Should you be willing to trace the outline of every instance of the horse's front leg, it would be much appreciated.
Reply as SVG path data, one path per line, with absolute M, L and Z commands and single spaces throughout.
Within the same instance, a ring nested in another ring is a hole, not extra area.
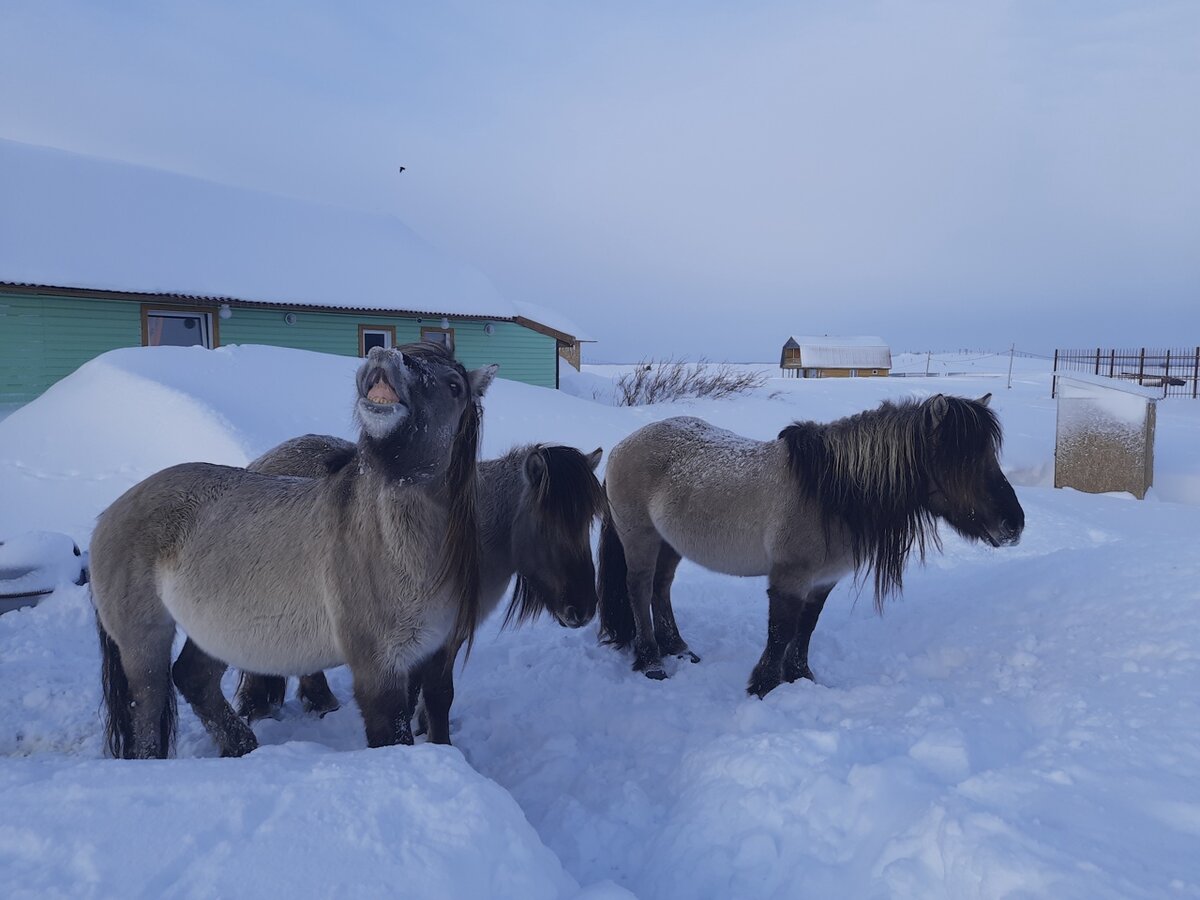
M 680 634 L 674 617 L 671 599 L 671 590 L 676 570 L 682 557 L 668 544 L 664 541 L 659 550 L 654 579 L 652 606 L 655 639 L 662 654 L 671 655 L 697 663 L 701 660 L 689 647 Z
M 240 677 L 235 696 L 235 705 L 237 714 L 251 723 L 257 720 L 273 716 L 277 713 L 283 704 L 286 687 L 286 677 L 262 675 L 243 671 Z
M 252 730 L 234 711 L 223 695 L 220 682 L 227 664 L 207 654 L 189 638 L 172 668 L 173 681 L 217 744 L 222 757 L 239 757 L 257 749 L 258 743 Z
M 427 742 L 450 745 L 450 710 L 454 699 L 453 666 L 460 646 L 456 645 L 442 648 L 421 664 L 420 674 Z
M 410 745 L 414 743 L 410 722 L 412 711 L 409 697 L 406 673 L 384 662 L 381 655 L 375 659 L 367 659 L 350 663 L 355 698 L 363 718 L 368 746 L 373 748 L 398 744 Z
M 813 589 L 806 597 L 797 622 L 796 632 L 785 653 L 783 665 L 783 679 L 791 683 L 801 678 L 816 681 L 808 663 L 808 657 L 810 640 L 826 600 L 835 585 L 828 585 Z
M 327 679 L 323 671 L 318 671 L 301 677 L 299 681 L 299 695 L 307 712 L 314 713 L 323 718 L 327 714 L 340 708 L 339 702 L 329 686 Z
M 657 541 L 649 554 L 642 552 L 630 552 L 630 546 L 626 544 L 627 566 L 627 588 L 635 625 L 634 651 L 635 655 L 634 670 L 641 672 L 651 679 L 662 680 L 668 677 L 661 663 L 662 654 L 656 639 L 651 613 L 653 584 L 658 552 Z
M 760 659 L 751 674 L 747 692 L 762 698 L 782 682 L 785 652 L 796 633 L 803 605 L 803 597 L 772 585 L 768 588 L 769 606 L 768 636 L 766 646 Z

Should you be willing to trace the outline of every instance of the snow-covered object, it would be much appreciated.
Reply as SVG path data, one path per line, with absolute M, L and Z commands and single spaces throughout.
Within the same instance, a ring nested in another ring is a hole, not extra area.
M 60 586 L 82 583 L 85 562 L 79 548 L 68 535 L 54 532 L 27 532 L 8 537 L 0 536 L 0 611 L 16 603 L 35 602 L 38 597 L 48 594 Z
M 512 318 L 513 308 L 481 273 L 437 250 L 394 217 L 334 207 L 227 186 L 173 173 L 0 139 L 0 281 L 134 292 L 171 293 L 252 301 Z

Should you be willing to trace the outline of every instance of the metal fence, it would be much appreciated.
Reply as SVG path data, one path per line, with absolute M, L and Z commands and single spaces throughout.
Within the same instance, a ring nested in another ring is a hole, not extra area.
M 1149 388 L 1160 389 L 1163 397 L 1189 397 L 1195 399 L 1200 395 L 1200 347 L 1179 349 L 1119 349 L 1055 350 L 1054 373 L 1075 372 L 1086 373 L 1124 380 Z

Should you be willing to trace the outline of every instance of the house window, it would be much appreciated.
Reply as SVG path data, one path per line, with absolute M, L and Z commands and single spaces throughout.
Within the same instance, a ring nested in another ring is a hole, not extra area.
M 200 346 L 211 349 L 216 345 L 213 311 L 182 308 L 142 306 L 143 346 Z
M 359 342 L 360 356 L 365 357 L 374 347 L 381 347 L 385 349 L 393 347 L 395 343 L 395 326 L 375 326 L 359 325 Z
M 449 328 L 445 329 L 441 328 L 423 327 L 420 332 L 421 336 L 421 340 L 444 344 L 451 353 L 455 351 L 454 328 Z

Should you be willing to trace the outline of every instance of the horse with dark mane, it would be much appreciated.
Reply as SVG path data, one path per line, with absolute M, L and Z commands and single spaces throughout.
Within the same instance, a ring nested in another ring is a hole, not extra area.
M 601 636 L 619 649 L 633 644 L 636 670 L 655 680 L 667 677 L 661 663 L 664 653 L 699 661 L 679 634 L 671 603 L 671 585 L 681 557 L 715 571 L 742 576 L 768 576 L 769 617 L 766 646 L 750 678 L 747 692 L 762 697 L 782 682 L 813 677 L 808 661 L 809 642 L 826 599 L 837 582 L 851 572 L 872 573 L 876 607 L 902 589 L 905 564 L 914 550 L 923 561 L 928 546 L 941 548 L 936 524 L 942 519 L 967 540 L 982 540 L 995 547 L 1017 542 L 1024 527 L 1024 513 L 998 462 L 1002 430 L 986 396 L 976 401 L 939 394 L 922 402 L 883 403 L 880 408 L 826 424 L 798 422 L 785 428 L 775 441 L 757 442 L 690 417 L 673 418 L 639 429 L 611 450 L 605 479 L 611 512 L 602 525 L 599 555 Z
M 504 624 L 527 621 L 547 610 L 561 625 L 577 629 L 592 620 L 597 606 L 596 579 L 590 540 L 592 522 L 601 517 L 607 504 L 603 489 L 594 473 L 603 453 L 600 448 L 587 455 L 574 448 L 552 445 L 516 447 L 503 456 L 478 463 L 476 504 L 481 547 L 478 609 L 482 620 L 496 608 L 511 581 L 514 585 Z M 358 462 L 356 445 L 328 435 L 308 435 L 285 442 L 249 464 L 249 470 L 279 475 L 326 477 Z M 409 674 L 410 695 L 422 690 L 424 721 L 430 743 L 450 743 L 449 715 L 454 693 L 452 672 L 460 644 L 452 640 Z M 243 673 L 235 700 L 239 714 L 251 720 L 272 714 L 284 702 L 285 678 Z M 306 708 L 323 715 L 339 706 L 321 671 L 300 677 L 299 695 Z
M 348 663 L 370 746 L 412 742 L 407 676 L 411 668 L 448 643 L 470 643 L 479 614 L 479 549 L 475 485 L 481 397 L 495 375 L 495 365 L 469 372 L 436 345 L 411 345 L 397 349 L 374 348 L 357 372 L 355 414 L 361 427 L 356 464 L 323 479 L 288 478 L 200 462 L 170 467 L 133 486 L 102 513 L 91 542 L 92 589 L 100 637 L 108 748 L 117 757 L 154 758 L 169 755 L 176 718 L 173 689 L 178 688 L 215 740 L 223 756 L 239 756 L 257 747 L 256 737 L 225 700 L 219 682 L 227 666 L 280 675 L 299 674 Z M 171 652 L 177 625 L 188 637 L 173 665 Z

